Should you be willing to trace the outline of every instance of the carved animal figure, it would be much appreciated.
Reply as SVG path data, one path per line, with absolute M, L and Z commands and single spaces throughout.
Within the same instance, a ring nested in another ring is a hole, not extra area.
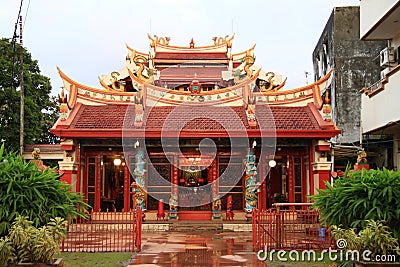
M 275 78 L 275 73 L 273 72 L 267 72 L 266 75 L 269 76 L 268 81 L 269 85 L 267 89 L 266 87 L 264 91 L 269 91 L 274 87 L 273 80 L 274 76 Z
M 124 81 L 118 81 L 118 77 L 120 74 L 118 72 L 114 71 L 112 73 L 111 71 L 111 76 L 113 79 L 113 81 L 111 85 L 112 89 L 118 91 L 124 91 Z
M 255 60 L 255 58 L 254 57 L 250 55 L 246 55 L 241 61 L 246 63 L 244 67 L 244 69 L 248 77 L 250 78 L 252 77 L 252 73 L 250 69 L 250 67 L 254 64 Z
M 154 35 L 154 38 L 149 35 L 148 36 L 150 40 L 151 38 L 151 42 L 150 46 L 153 47 L 155 47 L 157 43 L 159 43 L 165 45 L 169 45 L 170 37 L 159 37 L 156 35 Z
M 231 47 L 232 41 L 234 37 L 234 34 L 233 36 L 229 38 L 229 35 L 224 36 L 226 37 L 213 37 L 212 39 L 214 42 L 215 47 L 217 45 L 219 45 L 225 43 L 226 43 L 229 48 Z
M 136 72 L 136 76 L 141 80 L 148 83 L 151 83 L 153 79 L 153 74 L 154 76 L 155 72 L 154 70 L 147 70 L 148 77 L 145 76 L 144 71 L 146 67 L 145 66 L 143 63 L 148 61 L 145 57 L 141 55 L 138 55 L 133 58 L 133 62 L 137 65 L 139 66 L 139 68 Z

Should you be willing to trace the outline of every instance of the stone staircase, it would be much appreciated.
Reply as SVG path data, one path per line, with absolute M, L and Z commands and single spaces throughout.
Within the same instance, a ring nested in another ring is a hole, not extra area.
M 167 221 L 145 221 L 142 225 L 142 230 L 145 232 L 152 231 L 150 232 L 159 231 L 184 232 L 221 232 L 225 231 L 238 232 L 245 232 L 252 231 L 252 224 L 247 222 L 239 221 L 217 221 L 219 222 L 211 221 L 173 221 L 175 222 Z
M 175 223 L 171 223 L 169 227 L 169 231 L 180 232 L 220 232 L 223 230 L 223 226 L 222 222 L 218 223 L 213 223 L 197 222 L 199 223 L 191 222 L 179 222 Z

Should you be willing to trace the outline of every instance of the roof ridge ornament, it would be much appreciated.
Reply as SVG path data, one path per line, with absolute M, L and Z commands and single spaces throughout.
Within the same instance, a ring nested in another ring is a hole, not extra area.
M 226 45 L 227 43 L 228 48 L 231 48 L 232 44 L 232 40 L 234 39 L 234 35 L 236 34 L 233 34 L 230 38 L 229 35 L 227 35 L 224 37 L 213 37 L 212 39 L 214 42 L 214 46 L 221 45 L 225 43 Z
M 170 37 L 166 36 L 167 37 L 159 37 L 156 35 L 155 34 L 153 38 L 150 34 L 148 34 L 148 38 L 149 38 L 151 42 L 150 45 L 151 47 L 155 47 L 158 43 L 159 44 L 167 46 L 169 45 Z

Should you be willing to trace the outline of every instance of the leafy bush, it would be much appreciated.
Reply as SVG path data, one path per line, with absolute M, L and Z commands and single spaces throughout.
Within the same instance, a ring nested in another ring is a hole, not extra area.
M 13 223 L 8 236 L 0 239 L 0 260 L 1 266 L 8 266 L 14 263 L 20 262 L 41 263 L 50 263 L 55 255 L 59 253 L 59 246 L 66 233 L 66 221 L 63 219 L 58 217 L 50 220 L 48 224 L 39 228 L 32 226 L 33 222 L 28 220 L 27 217 L 18 216 Z
M 347 244 L 347 249 L 354 250 L 361 252 L 368 250 L 371 251 L 373 256 L 378 255 L 388 255 L 394 253 L 400 254 L 399 244 L 397 239 L 393 237 L 393 233 L 389 229 L 387 226 L 385 226 L 383 221 L 365 220 L 366 227 L 360 231 L 356 235 L 356 230 L 353 228 L 347 229 L 343 229 L 337 226 L 333 226 L 332 235 L 336 240 L 342 239 L 346 240 Z
M 322 190 L 317 189 L 318 193 L 310 197 L 315 200 L 314 206 L 320 210 L 321 218 L 322 222 L 328 225 L 341 225 L 345 228 L 356 228 L 361 229 L 366 227 L 366 220 L 384 220 L 398 239 L 400 235 L 400 171 L 393 172 L 386 169 L 378 170 L 365 170 L 350 172 L 348 169 L 343 176 L 334 181 L 334 185 L 326 184 L 328 189 Z
M 37 227 L 47 224 L 51 218 L 60 217 L 65 218 L 79 216 L 85 216 L 87 205 L 83 201 L 81 195 L 70 191 L 70 186 L 61 181 L 58 172 L 54 169 L 49 168 L 44 170 L 38 168 L 35 163 L 23 161 L 23 158 L 15 153 L 4 153 L 4 144 L 0 149 L 0 203 L 4 203 L 0 206 L 0 236 L 5 236 L 11 224 L 19 215 L 26 216 Z

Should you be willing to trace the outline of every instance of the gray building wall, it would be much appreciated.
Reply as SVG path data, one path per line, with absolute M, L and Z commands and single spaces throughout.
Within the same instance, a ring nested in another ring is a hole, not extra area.
M 378 81 L 380 77 L 379 52 L 388 44 L 384 41 L 360 41 L 360 10 L 358 6 L 353 7 L 338 7 L 334 8 L 315 48 L 312 56 L 314 69 L 314 79 L 316 80 L 324 76 L 333 68 L 334 72 L 327 89 L 332 97 L 331 101 L 332 109 L 332 118 L 338 128 L 342 130 L 341 134 L 332 141 L 343 144 L 360 142 L 360 120 L 361 98 L 359 90 Z

